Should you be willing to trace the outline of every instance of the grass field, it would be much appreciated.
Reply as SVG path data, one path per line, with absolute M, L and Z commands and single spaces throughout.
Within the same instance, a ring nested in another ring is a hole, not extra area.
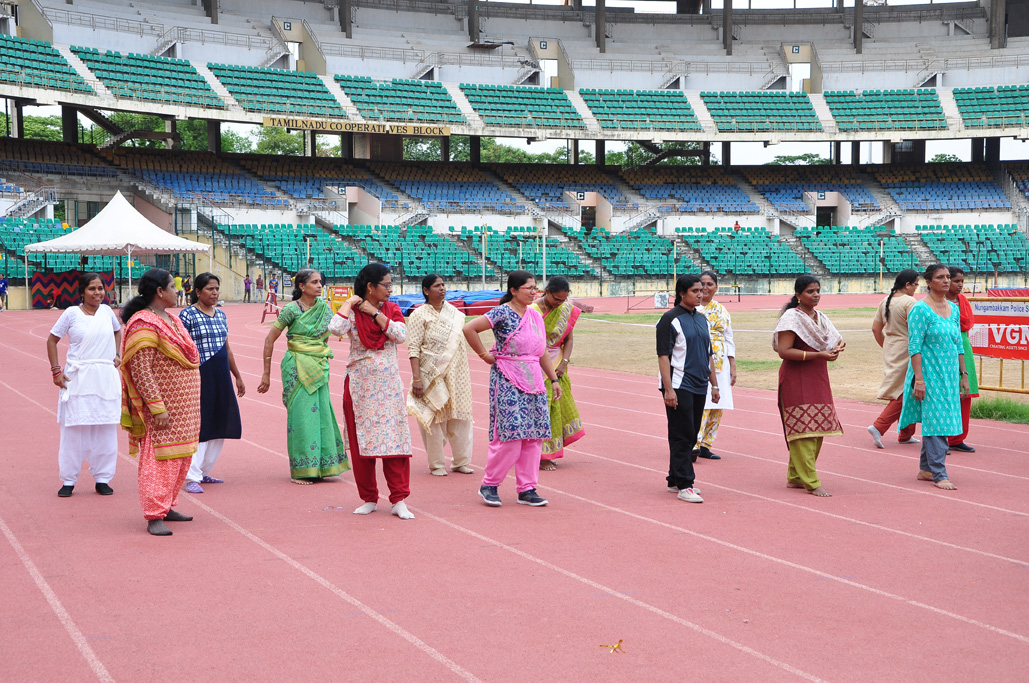
M 582 314 L 575 329 L 574 364 L 597 368 L 657 376 L 654 329 L 661 312 L 625 314 Z M 830 364 L 830 377 L 835 397 L 878 403 L 876 395 L 882 376 L 882 355 L 870 331 L 874 308 L 827 309 L 823 311 L 843 335 L 848 346 L 838 361 Z M 775 390 L 780 360 L 771 347 L 771 332 L 778 317 L 778 309 L 732 312 L 737 350 L 738 386 Z M 1009 393 L 983 392 L 984 397 L 1005 397 L 1020 403 L 1029 403 L 1029 396 Z M 1017 371 L 1006 370 L 1005 386 L 1017 386 L 1020 381 Z M 996 381 L 996 370 L 987 366 L 989 380 Z

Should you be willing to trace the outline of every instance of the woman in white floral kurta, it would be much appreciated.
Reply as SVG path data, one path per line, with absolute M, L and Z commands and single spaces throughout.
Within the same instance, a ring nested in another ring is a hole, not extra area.
M 348 335 L 351 343 L 343 400 L 346 439 L 350 449 L 350 462 L 363 504 L 355 510 L 355 514 L 368 514 L 376 510 L 378 495 L 375 468 L 375 461 L 380 459 L 389 489 L 393 514 L 403 519 L 413 518 L 404 501 L 409 495 L 411 440 L 407 419 L 406 398 L 398 364 L 397 345 L 406 340 L 406 327 L 399 307 L 388 300 L 393 285 L 388 267 L 375 262 L 362 269 L 355 280 L 354 295 L 343 304 L 329 325 L 329 332 L 338 336 Z

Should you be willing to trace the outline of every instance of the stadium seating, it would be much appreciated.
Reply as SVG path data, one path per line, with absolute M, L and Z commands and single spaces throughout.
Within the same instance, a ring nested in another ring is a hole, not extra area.
M 21 172 L 37 175 L 116 177 L 118 172 L 93 154 L 93 148 L 85 145 L 68 145 L 64 143 L 6 137 L 0 137 L 0 158 L 4 165 Z
M 641 129 L 686 131 L 703 129 L 683 91 L 669 90 L 583 89 L 579 92 L 601 127 L 607 129 Z
M 413 279 L 434 272 L 446 278 L 474 278 L 481 274 L 481 263 L 478 257 L 457 245 L 453 240 L 434 233 L 429 225 L 412 225 L 404 229 L 394 225 L 351 225 L 334 225 L 335 230 L 345 237 L 351 239 L 368 253 L 372 259 L 393 265 L 403 277 Z
M 133 150 L 120 148 L 104 151 L 113 164 L 135 173 L 156 186 L 172 192 L 177 198 L 187 200 L 201 198 L 215 204 L 244 203 L 265 206 L 288 206 L 289 200 L 280 198 L 261 184 L 215 155 L 204 152 L 155 152 L 141 149 Z
M 487 259 L 498 266 L 504 272 L 520 269 L 539 274 L 543 273 L 543 258 L 542 247 L 537 228 L 533 226 L 510 226 L 499 232 L 491 226 L 486 226 L 488 233 L 486 242 L 487 250 Z M 559 274 L 571 277 L 580 276 L 595 276 L 594 270 L 587 264 L 582 262 L 577 254 L 563 245 L 560 240 L 554 237 L 548 237 L 546 258 L 548 274 Z M 461 231 L 461 238 L 466 240 L 469 249 L 481 255 L 482 245 L 480 229 L 464 227 Z
M 534 202 L 544 208 L 558 208 L 567 206 L 564 192 L 597 192 L 610 202 L 617 209 L 631 209 L 637 206 L 626 198 L 608 176 L 594 166 L 550 164 L 496 164 L 492 168 L 495 172 Z
M 873 167 L 877 178 L 903 209 L 909 211 L 1007 209 L 1011 204 L 994 180 L 992 173 L 982 164 L 931 163 L 911 165 L 886 165 Z
M 390 81 L 374 81 L 369 77 L 336 75 L 335 79 L 366 120 L 399 121 L 425 123 L 466 124 L 467 120 L 445 88 L 439 82 L 395 78 Z
M 0 272 L 6 273 L 9 278 L 24 278 L 24 247 L 29 244 L 51 240 L 75 230 L 74 226 L 65 228 L 61 222 L 55 219 L 0 217 L 0 254 L 4 255 L 0 263 Z M 29 269 L 30 273 L 35 269 L 59 272 L 80 269 L 80 254 L 42 254 L 36 253 L 29 256 Z M 117 264 L 124 268 L 126 258 L 122 257 L 88 255 L 86 265 L 88 269 L 100 272 L 109 272 Z
M 207 64 L 213 73 L 245 110 L 254 111 L 346 117 L 346 113 L 338 101 L 316 74 L 308 72 L 289 71 L 277 69 L 216 64 Z
M 950 225 L 926 225 L 916 225 L 919 236 L 935 256 L 938 262 L 962 267 L 966 272 L 977 271 L 1024 272 L 1029 268 L 1029 240 L 1016 224 Z
M 737 230 L 730 226 L 724 226 L 711 230 L 699 227 L 686 226 L 676 229 L 677 235 L 686 243 L 698 251 L 717 273 L 752 274 L 778 274 L 787 275 L 809 271 L 803 262 L 787 244 L 763 227 L 743 227 Z
M 806 92 L 762 91 L 702 91 L 701 95 L 719 131 L 755 132 L 760 131 L 821 131 L 822 127 Z
M 406 208 L 406 204 L 401 204 L 396 193 L 370 176 L 365 170 L 337 159 L 329 158 L 305 158 L 248 154 L 244 155 L 230 155 L 226 157 L 263 179 L 273 182 L 280 190 L 298 199 L 325 199 L 324 187 L 344 188 L 348 186 L 360 187 L 380 199 L 384 208 Z
M 525 205 L 517 201 L 515 197 L 495 184 L 480 170 L 468 165 L 433 163 L 372 163 L 368 166 L 378 175 L 408 194 L 419 199 L 428 208 L 435 211 L 464 212 L 494 211 L 506 213 L 525 212 Z
M 71 46 L 71 51 L 78 56 L 115 96 L 211 108 L 225 109 L 226 105 L 194 67 L 186 60 L 131 53 L 126 55 L 110 50 L 102 53 L 96 48 Z
M 852 167 L 837 165 L 812 165 L 808 166 L 764 166 L 744 167 L 742 171 L 749 182 L 780 210 L 808 213 L 811 209 L 804 200 L 804 192 L 840 192 L 851 204 L 852 209 L 860 211 L 878 210 L 881 206 L 868 189 L 863 185 Z
M 521 86 L 475 84 L 461 83 L 460 87 L 471 105 L 486 125 L 520 127 L 563 128 L 584 128 L 585 124 L 563 90 L 555 88 L 544 88 Z
M 834 274 L 858 274 L 879 272 L 881 263 L 884 272 L 898 272 L 906 268 L 918 269 L 919 263 L 917 256 L 911 252 L 904 241 L 892 230 L 883 230 L 873 227 L 821 226 L 813 228 L 797 228 L 794 233 L 806 247 Z M 882 245 L 883 261 L 880 261 L 880 241 Z
M 51 88 L 76 92 L 93 93 L 93 88 L 70 66 L 65 58 L 48 42 L 0 34 L 0 81 L 22 84 L 27 86 Z
M 1025 126 L 1029 112 L 1029 86 L 1022 84 L 991 87 L 955 88 L 952 93 L 966 127 Z
M 354 278 L 359 270 L 367 263 L 367 259 L 357 250 L 336 236 L 331 235 L 312 225 L 276 224 L 228 224 L 216 226 L 234 243 L 241 244 L 246 248 L 253 251 L 256 258 L 267 259 L 284 272 L 293 273 L 307 267 L 315 268 L 329 280 L 338 282 Z M 311 265 L 308 265 L 308 242 L 310 242 Z
M 721 167 L 677 166 L 638 167 L 621 173 L 623 179 L 648 199 L 660 204 L 659 211 L 689 213 L 702 212 L 757 213 L 759 208 L 742 189 L 737 186 Z
M 1005 166 L 1016 188 L 1029 199 L 1029 162 L 1022 162 L 1006 162 Z
M 899 129 L 929 130 L 947 128 L 947 123 L 936 91 L 931 89 L 904 89 L 900 90 L 872 90 L 856 91 L 851 90 L 825 91 L 824 96 L 840 131 Z
M 584 252 L 596 260 L 613 275 L 645 277 L 650 276 L 669 276 L 675 273 L 699 272 L 696 266 L 682 254 L 674 255 L 672 241 L 656 235 L 653 228 L 641 228 L 623 233 L 613 234 L 604 228 L 598 227 L 593 229 L 581 228 L 562 228 L 564 233 L 579 242 Z

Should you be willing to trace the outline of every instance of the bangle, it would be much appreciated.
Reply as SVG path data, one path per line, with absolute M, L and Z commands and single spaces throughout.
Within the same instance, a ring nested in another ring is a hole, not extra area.
M 969 373 L 966 371 L 962 371 L 960 374 L 963 376 L 967 376 Z
M 551 379 L 550 382 L 553 384 L 558 383 L 561 381 L 558 379 Z
M 489 355 L 490 355 L 489 352 L 485 351 L 477 354 L 480 358 L 484 358 Z
M 807 356 L 807 352 L 805 351 L 803 351 L 803 356 L 802 360 L 805 361 L 806 361 Z
M 422 379 L 418 378 L 413 378 L 412 381 L 412 383 L 422 384 Z

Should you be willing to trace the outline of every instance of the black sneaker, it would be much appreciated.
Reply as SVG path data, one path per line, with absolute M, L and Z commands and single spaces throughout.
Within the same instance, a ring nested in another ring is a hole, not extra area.
M 976 449 L 963 442 L 956 445 L 950 446 L 950 449 L 955 451 L 967 453 L 975 453 Z
M 73 491 L 74 487 L 73 485 L 63 485 L 59 491 L 57 495 L 60 497 L 68 497 L 72 496 Z
M 715 460 L 722 459 L 719 455 L 713 453 L 706 447 L 702 446 L 697 453 L 697 456 L 701 458 Z
M 498 507 L 502 506 L 502 502 L 498 494 L 497 486 L 490 486 L 482 485 L 479 490 L 479 494 L 488 506 Z
M 99 483 L 99 482 L 95 484 L 95 490 L 98 494 L 103 495 L 112 495 L 114 491 L 113 490 L 108 483 Z
M 548 501 L 538 495 L 535 489 L 530 489 L 518 494 L 517 504 L 529 505 L 535 507 L 539 507 L 548 505 Z

